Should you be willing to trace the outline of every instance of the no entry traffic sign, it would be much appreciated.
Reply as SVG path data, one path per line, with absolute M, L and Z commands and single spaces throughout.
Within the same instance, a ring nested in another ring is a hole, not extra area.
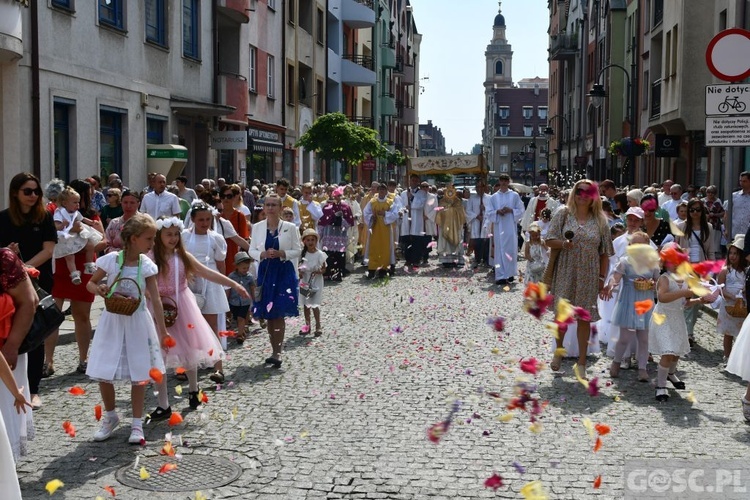
M 750 31 L 738 28 L 731 28 L 718 33 L 710 42 L 706 51 L 706 61 L 709 69 L 713 75 L 722 80 L 732 82 L 738 82 L 750 76 Z

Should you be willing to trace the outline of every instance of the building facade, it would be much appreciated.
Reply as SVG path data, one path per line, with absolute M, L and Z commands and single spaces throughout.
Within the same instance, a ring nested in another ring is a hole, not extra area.
M 440 128 L 433 125 L 432 120 L 428 120 L 427 124 L 419 124 L 419 146 L 420 156 L 442 156 L 446 155 L 445 139 Z

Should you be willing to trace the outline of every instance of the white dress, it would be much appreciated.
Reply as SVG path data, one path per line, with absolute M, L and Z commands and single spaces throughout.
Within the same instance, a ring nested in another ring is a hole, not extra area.
M 209 230 L 206 235 L 198 235 L 189 230 L 185 230 L 182 234 L 182 242 L 187 252 L 191 254 L 202 264 L 218 272 L 217 262 L 226 260 L 227 247 L 225 239 L 217 232 Z M 201 309 L 203 314 L 221 314 L 229 311 L 229 306 L 225 291 L 222 285 L 214 283 L 199 277 L 195 277 L 190 287 L 194 294 L 205 296 L 205 303 Z
M 150 369 L 155 368 L 164 373 L 165 367 L 160 348 L 160 344 L 154 321 L 146 305 L 146 301 L 143 295 L 139 308 L 130 316 L 111 313 L 105 309 L 101 315 L 91 347 L 86 375 L 95 380 L 109 382 L 120 380 L 129 381 L 134 384 L 143 384 L 150 381 Z M 138 266 L 122 267 L 122 276 L 138 281 L 141 288 L 141 296 L 145 293 L 145 278 L 157 275 L 157 268 L 153 261 L 144 255 L 140 255 L 140 279 L 138 279 Z M 119 252 L 113 252 L 97 259 L 97 266 L 108 274 L 107 283 L 110 287 L 117 278 L 120 268 L 118 261 Z M 115 293 L 134 297 L 139 293 L 132 281 L 125 281 L 117 284 Z
M 750 315 L 745 320 L 735 341 L 727 363 L 726 370 L 731 373 L 739 376 L 745 381 L 750 381 L 750 320 Z
M 687 328 L 683 312 L 686 299 L 680 298 L 667 303 L 659 302 L 655 305 L 649 327 L 649 350 L 650 354 L 684 356 L 690 352 Z M 684 283 L 678 283 L 670 274 L 664 274 L 658 280 L 667 279 L 669 284 L 668 290 L 672 292 L 684 289 L 688 286 Z
M 10 446 L 13 459 L 18 460 L 27 453 L 27 441 L 34 440 L 34 427 L 32 411 L 27 406 L 27 413 L 17 413 L 14 406 L 15 398 L 5 386 L 0 383 L 0 410 Z M 28 354 L 18 355 L 16 367 L 13 371 L 14 378 L 18 387 L 22 387 L 26 399 L 30 401 L 29 385 L 27 373 L 28 361 Z M 2 474 L 0 470 L 0 484 L 2 484 Z M 0 459 L 2 459 L 2 452 L 0 452 Z
M 549 254 L 546 248 L 541 244 L 533 244 L 530 242 L 526 242 L 529 247 L 529 253 L 532 260 L 527 263 L 527 270 L 526 283 L 539 283 L 543 277 L 547 264 L 549 261 Z
M 100 242 L 104 237 L 97 231 L 82 223 L 81 230 L 78 234 L 70 232 L 75 222 L 82 222 L 83 216 L 77 211 L 71 214 L 65 209 L 61 207 L 55 211 L 53 217 L 54 221 L 65 224 L 65 228 L 58 232 L 58 242 L 55 246 L 53 255 L 55 259 L 69 255 L 73 255 L 85 247 L 89 241 L 94 245 Z
M 318 249 L 315 253 L 306 253 L 299 266 L 301 278 L 300 282 L 309 283 L 311 290 L 318 290 L 307 298 L 300 293 L 299 300 L 300 306 L 317 308 L 321 306 L 324 284 L 324 277 L 320 274 L 315 275 L 311 280 L 311 272 L 318 271 L 325 265 L 328 257 L 326 253 Z
M 22 500 L 19 484 L 15 467 L 15 462 L 9 439 L 6 433 L 6 428 L 2 417 L 0 415 L 0 490 L 4 499 L 11 500 Z M 31 409 L 26 409 L 29 414 Z M 7 390 L 3 384 L 3 390 Z
M 718 309 L 717 330 L 719 334 L 736 337 L 741 328 L 745 318 L 736 318 L 729 315 L 726 310 L 726 306 L 731 306 L 735 305 L 736 300 L 732 300 L 723 298 Z M 725 285 L 724 290 L 737 297 L 742 296 L 745 286 L 745 272 L 729 269 L 725 279 Z

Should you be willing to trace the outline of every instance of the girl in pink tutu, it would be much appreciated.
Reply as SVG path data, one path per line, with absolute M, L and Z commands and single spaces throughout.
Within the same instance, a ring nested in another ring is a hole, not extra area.
M 221 344 L 199 309 L 194 295 L 188 287 L 188 282 L 194 277 L 199 277 L 233 289 L 244 298 L 250 298 L 244 287 L 225 276 L 203 265 L 192 255 L 186 252 L 182 244 L 181 233 L 184 228 L 181 220 L 176 217 L 158 219 L 157 224 L 157 232 L 153 253 L 153 259 L 159 270 L 157 281 L 159 293 L 163 301 L 170 303 L 169 298 L 177 304 L 177 315 L 174 325 L 166 328 L 175 341 L 175 345 L 167 351 L 162 351 L 166 368 L 184 368 L 189 383 L 189 405 L 193 410 L 200 406 L 197 372 L 198 368 L 211 367 L 225 357 Z M 158 406 L 150 415 L 152 420 L 168 419 L 172 414 L 168 399 L 166 376 L 164 376 L 162 382 L 158 384 Z

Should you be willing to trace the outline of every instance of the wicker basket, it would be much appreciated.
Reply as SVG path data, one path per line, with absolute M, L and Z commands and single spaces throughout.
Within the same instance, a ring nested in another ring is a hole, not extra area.
M 652 280 L 648 279 L 634 279 L 633 283 L 635 290 L 642 291 L 648 291 L 654 289 L 654 284 Z
M 170 327 L 174 325 L 176 320 L 178 316 L 178 307 L 176 303 L 172 298 L 163 296 L 161 296 L 164 315 L 164 319 L 166 327 Z M 165 302 L 169 300 L 169 303 Z
M 109 289 L 113 289 L 118 282 L 128 280 L 134 283 L 138 290 L 138 297 L 136 298 L 112 294 L 108 296 L 104 299 L 105 307 L 108 312 L 115 314 L 130 316 L 140 307 L 142 293 L 140 287 L 136 281 L 130 278 L 117 278 Z
M 745 302 L 743 298 L 738 298 L 735 302 L 733 306 L 725 306 L 725 309 L 728 315 L 737 318 L 743 318 L 747 317 L 748 313 L 747 307 Z

